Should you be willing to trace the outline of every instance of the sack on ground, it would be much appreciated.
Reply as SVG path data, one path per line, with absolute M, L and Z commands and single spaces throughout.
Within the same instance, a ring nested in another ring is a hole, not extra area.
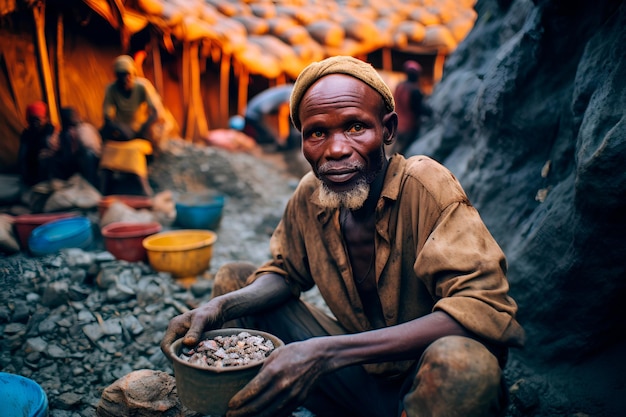
M 44 212 L 51 212 L 64 210 L 73 208 L 86 209 L 96 208 L 102 197 L 101 193 L 79 174 L 76 174 L 63 183 L 60 189 L 56 189 L 47 200 L 43 209 Z
M 14 233 L 13 228 L 13 224 L 14 220 L 13 216 L 5 214 L 0 214 L 0 252 L 11 254 L 19 252 L 20 248 Z

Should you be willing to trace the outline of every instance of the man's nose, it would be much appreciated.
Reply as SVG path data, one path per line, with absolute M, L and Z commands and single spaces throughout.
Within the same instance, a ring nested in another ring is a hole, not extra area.
M 328 145 L 327 149 L 330 156 L 336 159 L 345 156 L 351 152 L 350 140 L 346 135 L 344 131 L 338 132 L 330 133 L 327 141 Z

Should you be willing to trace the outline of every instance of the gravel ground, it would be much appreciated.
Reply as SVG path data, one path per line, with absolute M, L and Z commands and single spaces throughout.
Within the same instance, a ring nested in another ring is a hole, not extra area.
M 47 393 L 51 417 L 93 417 L 104 389 L 120 378 L 140 369 L 163 371 L 173 375 L 171 364 L 160 350 L 159 344 L 170 319 L 184 310 L 196 307 L 210 297 L 213 275 L 221 265 L 233 261 L 249 261 L 259 265 L 269 258 L 269 237 L 281 217 L 285 205 L 306 167 L 299 152 L 275 154 L 259 150 L 249 153 L 233 153 L 219 149 L 192 145 L 181 141 L 175 141 L 150 165 L 151 182 L 156 192 L 170 190 L 175 193 L 217 191 L 224 193 L 227 197 L 210 268 L 191 288 L 184 287 L 169 275 L 156 273 L 148 265 L 115 260 L 104 248 L 102 240 L 98 239 L 86 250 L 68 250 L 59 254 L 35 257 L 22 253 L 0 257 L 0 363 L 0 371 L 22 375 L 38 382 Z M 505 373 L 511 387 L 512 401 L 506 417 L 531 416 L 545 390 L 546 380 L 513 357 Z M 308 301 L 326 308 L 319 294 L 315 289 L 303 295 Z M 99 216 L 96 209 L 83 213 L 91 219 L 97 237 Z M 297 409 L 293 417 L 313 417 L 306 409 Z M 555 409 L 567 409 L 567 405 L 559 404 Z
M 285 205 L 298 181 L 298 176 L 289 172 L 288 165 L 298 159 L 297 154 L 289 161 L 284 156 L 256 150 L 250 153 L 233 153 L 219 149 L 192 145 L 181 141 L 172 141 L 166 150 L 150 166 L 151 183 L 157 192 L 167 190 L 179 193 L 213 190 L 223 192 L 227 198 L 210 269 L 192 288 L 184 288 L 168 274 L 158 274 L 145 264 L 116 261 L 103 247 L 102 239 L 98 239 L 86 250 L 67 250 L 59 254 L 35 257 L 22 253 L 0 257 L 0 284 L 3 289 L 0 298 L 0 371 L 22 375 L 38 382 L 47 393 L 51 417 L 94 417 L 102 391 L 116 380 L 137 369 L 161 370 L 173 374 L 172 368 L 158 346 L 170 318 L 205 301 L 210 295 L 213 274 L 224 263 L 240 260 L 258 264 L 267 260 L 269 255 L 269 236 L 279 220 Z M 93 210 L 84 213 L 94 223 L 94 233 L 98 237 L 98 212 Z M 312 291 L 305 295 L 308 300 L 323 306 L 319 293 Z M 293 416 L 305 417 L 312 415 L 300 408 Z

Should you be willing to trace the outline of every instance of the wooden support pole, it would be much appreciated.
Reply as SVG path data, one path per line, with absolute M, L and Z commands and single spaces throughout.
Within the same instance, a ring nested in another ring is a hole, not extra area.
M 249 71 L 242 64 L 239 79 L 238 102 L 238 110 L 237 114 L 243 116 L 245 112 L 247 105 L 248 97 L 249 75 Z
M 220 64 L 220 78 L 219 101 L 218 119 L 220 123 L 219 124 L 228 118 L 229 110 L 229 102 L 230 68 L 231 54 L 226 52 L 222 51 L 222 54 Z
M 393 69 L 393 66 L 391 48 L 386 47 L 382 49 L 382 66 L 384 71 L 389 71 L 390 73 Z
M 191 93 L 191 101 L 193 109 L 195 125 L 197 130 L 192 138 L 199 137 L 203 138 L 207 136 L 208 132 L 208 125 L 202 97 L 200 77 L 199 46 L 199 42 L 197 41 L 191 44 L 189 53 L 190 57 Z
M 151 47 L 153 66 L 153 71 L 155 83 L 155 87 L 160 96 L 163 97 L 164 93 L 164 85 L 161 59 L 160 46 L 158 39 L 154 31 L 150 32 L 151 43 Z
M 63 14 L 58 12 L 57 19 L 57 30 L 56 34 L 57 39 L 56 46 L 56 68 L 59 103 L 60 107 L 64 107 L 68 104 L 67 89 L 66 90 L 65 73 L 64 48 L 64 31 Z
M 36 40 L 39 62 L 40 70 L 42 74 L 44 95 L 48 106 L 50 122 L 55 126 L 59 126 L 60 122 L 59 111 L 54 90 L 53 81 L 45 36 L 45 3 L 41 2 L 33 7 L 33 15 L 36 28 Z
M 433 84 L 434 84 L 438 83 L 441 79 L 443 74 L 443 67 L 445 62 L 446 56 L 446 55 L 440 52 L 438 52 L 435 59 L 433 70 Z
M 190 46 L 189 42 L 183 42 L 182 59 L 182 90 L 181 88 L 182 96 L 182 101 L 185 118 L 185 122 L 183 126 L 183 138 L 188 141 L 192 139 L 193 131 L 193 110 L 191 105 L 190 90 Z

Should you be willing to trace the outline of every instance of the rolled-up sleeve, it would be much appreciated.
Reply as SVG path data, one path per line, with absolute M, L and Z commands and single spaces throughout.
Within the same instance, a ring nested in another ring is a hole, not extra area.
M 524 339 L 524 332 L 515 319 L 517 308 L 515 301 L 508 296 L 509 286 L 506 277 L 507 263 L 503 252 L 484 224 L 475 208 L 464 202 L 457 202 L 450 205 L 443 210 L 436 225 L 426 241 L 415 262 L 415 272 L 424 282 L 435 298 L 434 311 L 443 311 L 450 315 L 468 330 L 487 340 L 514 346 L 522 346 Z

